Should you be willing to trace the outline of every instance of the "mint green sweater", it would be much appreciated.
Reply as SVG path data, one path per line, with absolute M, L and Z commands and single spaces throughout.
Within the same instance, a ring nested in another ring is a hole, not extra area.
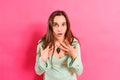
M 43 62 L 40 55 L 40 46 L 43 45 L 43 41 L 39 41 L 39 42 L 37 46 L 37 52 L 36 57 L 35 70 L 36 74 L 40 75 L 44 73 L 44 80 L 77 80 L 76 75 L 76 74 L 79 75 L 82 73 L 83 69 L 83 67 L 81 59 L 80 46 L 77 40 L 75 39 L 74 38 L 72 45 L 74 47 L 78 48 L 77 51 L 78 49 L 78 54 L 75 60 L 73 61 L 71 57 L 72 56 L 66 55 L 61 58 L 60 59 L 54 56 L 55 55 L 48 57 L 50 58 L 48 58 L 46 63 Z

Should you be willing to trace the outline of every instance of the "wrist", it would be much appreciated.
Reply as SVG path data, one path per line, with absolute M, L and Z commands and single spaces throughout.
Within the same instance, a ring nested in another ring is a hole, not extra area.
M 73 61 L 76 59 L 77 55 L 75 54 L 74 54 L 71 56 Z
M 41 56 L 42 61 L 45 63 L 46 63 L 47 59 Z

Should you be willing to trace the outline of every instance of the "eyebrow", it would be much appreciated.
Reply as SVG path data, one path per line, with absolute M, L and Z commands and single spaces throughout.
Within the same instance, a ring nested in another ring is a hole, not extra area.
M 58 22 L 54 22 L 52 23 L 56 23 Z M 63 22 L 61 23 L 65 23 L 67 22 Z

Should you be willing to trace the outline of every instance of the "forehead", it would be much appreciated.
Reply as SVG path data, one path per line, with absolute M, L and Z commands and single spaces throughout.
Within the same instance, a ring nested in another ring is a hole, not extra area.
M 66 22 L 66 18 L 62 15 L 58 16 L 55 16 L 53 22 L 60 23 Z

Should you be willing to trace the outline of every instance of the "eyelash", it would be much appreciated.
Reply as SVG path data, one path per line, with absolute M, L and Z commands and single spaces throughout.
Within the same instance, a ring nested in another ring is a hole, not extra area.
M 56 26 L 60 26 L 56 23 L 53 23 L 54 28 Z M 66 24 L 67 23 L 63 23 L 62 26 L 65 26 Z
M 57 23 L 53 23 L 53 26 L 58 26 L 58 24 Z
M 62 26 L 65 26 L 67 24 L 63 23 Z

